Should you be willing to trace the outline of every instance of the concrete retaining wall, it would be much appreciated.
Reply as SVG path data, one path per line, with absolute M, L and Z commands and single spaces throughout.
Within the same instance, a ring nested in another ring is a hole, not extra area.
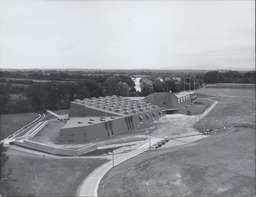
M 24 140 L 23 142 L 15 141 L 14 143 L 17 145 L 27 148 L 35 150 L 42 152 L 48 153 L 56 155 L 57 155 L 76 156 L 85 154 L 89 152 L 91 152 L 97 149 L 98 145 L 97 144 L 93 145 L 90 145 L 77 150 L 71 149 L 67 149 L 49 145 L 43 144 L 41 143 L 28 140 Z M 102 146 L 102 144 L 99 145 Z

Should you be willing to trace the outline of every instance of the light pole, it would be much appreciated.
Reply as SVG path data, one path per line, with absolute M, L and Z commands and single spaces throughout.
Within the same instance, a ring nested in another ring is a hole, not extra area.
M 151 150 L 151 136 L 148 134 L 151 133 L 147 130 L 146 129 L 146 133 L 149 143 L 149 150 Z
M 112 150 L 112 165 L 114 168 L 114 152 Z
M 186 77 L 184 77 L 184 93 L 185 91 L 185 81 Z
M 189 76 L 189 92 L 191 90 L 191 86 L 190 82 L 191 78 Z

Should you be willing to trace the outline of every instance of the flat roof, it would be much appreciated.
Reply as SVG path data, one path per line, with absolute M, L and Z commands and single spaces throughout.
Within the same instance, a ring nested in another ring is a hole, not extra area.
M 70 118 L 67 122 L 62 128 L 68 128 L 81 127 L 90 125 L 94 125 L 100 123 L 112 120 L 121 118 L 123 117 L 111 116 L 104 116 L 100 117 L 96 116 L 98 117 L 78 117 Z

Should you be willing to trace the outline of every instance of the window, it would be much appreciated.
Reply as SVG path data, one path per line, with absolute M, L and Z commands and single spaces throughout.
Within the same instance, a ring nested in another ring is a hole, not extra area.
M 168 104 L 164 101 L 163 104 L 164 105 Z

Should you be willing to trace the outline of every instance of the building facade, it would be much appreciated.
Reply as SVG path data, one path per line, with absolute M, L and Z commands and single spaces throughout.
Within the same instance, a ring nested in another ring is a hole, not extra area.
M 122 97 L 112 96 L 113 97 L 107 96 L 109 97 L 103 97 L 88 99 L 80 100 L 76 100 L 73 102 L 71 102 L 69 113 L 69 119 L 65 125 L 61 128 L 58 141 L 60 143 L 86 143 L 99 140 L 108 139 L 121 134 L 131 132 L 138 130 L 147 126 L 155 120 L 159 118 L 163 115 L 162 109 L 158 106 L 152 104 L 145 101 L 137 101 Z
M 178 111 L 183 107 L 192 103 L 194 94 L 193 92 L 180 93 L 176 95 L 170 92 L 162 92 L 158 93 L 154 93 L 141 99 L 125 97 L 111 96 L 87 99 L 80 100 L 78 99 L 70 103 L 69 118 L 64 126 L 60 130 L 58 141 L 59 143 L 70 144 L 85 143 L 112 138 L 118 135 L 130 132 L 134 132 L 149 126 L 154 121 L 163 116 L 163 114 L 173 111 Z

